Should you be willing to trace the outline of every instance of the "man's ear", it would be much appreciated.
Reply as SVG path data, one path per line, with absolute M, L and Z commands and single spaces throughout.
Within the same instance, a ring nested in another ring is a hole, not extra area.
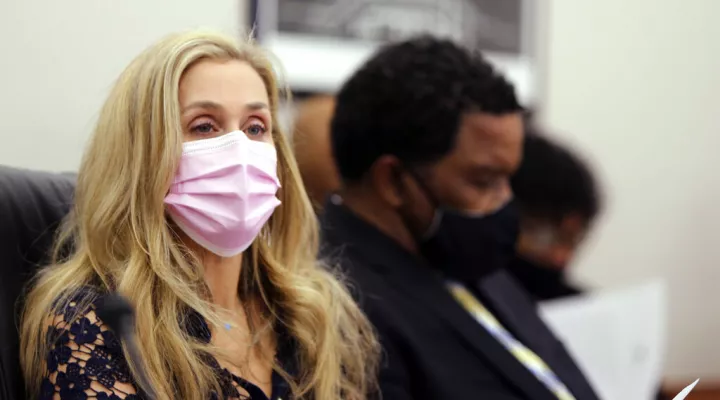
M 394 155 L 383 155 L 375 161 L 371 167 L 369 176 L 371 185 L 382 200 L 392 208 L 397 208 L 401 206 L 405 200 L 401 191 L 404 190 L 401 173 L 401 163 Z

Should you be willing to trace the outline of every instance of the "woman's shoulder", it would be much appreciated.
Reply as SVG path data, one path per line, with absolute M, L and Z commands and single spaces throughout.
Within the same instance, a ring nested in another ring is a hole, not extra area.
M 99 397 L 133 399 L 135 391 L 128 366 L 125 360 L 120 341 L 96 314 L 97 304 L 102 297 L 99 291 L 90 287 L 85 287 L 58 300 L 48 321 L 46 338 L 49 346 L 46 359 L 47 369 L 42 385 L 41 399 L 59 398 L 63 399 L 90 393 L 95 394 Z
M 47 320 L 48 335 L 55 333 L 66 331 L 65 333 L 69 333 L 72 329 L 90 321 L 92 326 L 103 326 L 102 322 L 97 318 L 96 313 L 97 308 L 101 295 L 99 290 L 93 287 L 88 286 L 84 286 L 69 293 L 65 293 L 54 301 Z
M 87 285 L 62 294 L 62 295 L 55 299 L 53 306 L 53 313 L 71 318 L 95 310 L 100 298 L 102 298 L 102 291 L 95 287 Z

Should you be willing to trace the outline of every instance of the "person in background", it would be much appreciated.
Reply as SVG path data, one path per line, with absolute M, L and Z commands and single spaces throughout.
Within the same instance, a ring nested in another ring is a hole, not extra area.
M 292 142 L 295 155 L 304 184 L 316 210 L 321 209 L 328 196 L 339 189 L 340 181 L 332 156 L 330 144 L 330 124 L 336 102 L 332 95 L 320 95 L 312 96 L 298 102 L 293 128 Z
M 566 277 L 574 256 L 591 230 L 603 207 L 600 187 L 591 169 L 580 156 L 544 134 L 529 118 L 526 124 L 523 161 L 510 182 L 520 214 L 520 229 L 515 258 L 510 262 L 508 270 L 536 301 L 549 301 L 583 294 L 584 290 L 569 282 Z M 670 397 L 658 389 L 655 400 L 665 400 Z
M 141 53 L 122 73 L 104 105 L 78 174 L 73 211 L 57 247 L 72 243 L 73 253 L 40 271 L 27 297 L 21 328 L 21 364 L 32 399 L 139 398 L 202 400 L 210 398 L 266 400 L 295 399 L 365 399 L 374 391 L 379 350 L 371 325 L 340 280 L 319 262 L 317 219 L 300 179 L 291 149 L 277 123 L 279 95 L 272 65 L 258 46 L 203 31 L 170 36 Z M 127 350 L 100 315 L 104 297 L 113 293 L 123 294 L 136 310 L 135 333 L 138 337 L 138 358 L 126 359 Z
M 575 253 L 587 235 L 601 209 L 601 197 L 593 174 L 583 160 L 571 151 L 538 132 L 531 122 L 527 125 L 522 164 L 510 182 L 520 214 L 520 232 L 517 244 L 517 255 L 509 265 L 509 270 L 536 300 L 550 300 L 578 294 L 582 291 L 566 280 L 566 272 Z
M 504 269 L 514 253 L 519 221 L 512 202 L 510 180 L 521 160 L 523 136 L 523 112 L 511 84 L 478 53 L 471 53 L 447 40 L 424 36 L 384 46 L 353 74 L 338 92 L 331 128 L 332 151 L 342 182 L 341 190 L 327 202 L 321 216 L 323 253 L 339 263 L 379 335 L 385 357 L 379 377 L 383 399 L 393 399 L 595 400 L 597 396 L 573 360 L 542 320 L 522 287 Z

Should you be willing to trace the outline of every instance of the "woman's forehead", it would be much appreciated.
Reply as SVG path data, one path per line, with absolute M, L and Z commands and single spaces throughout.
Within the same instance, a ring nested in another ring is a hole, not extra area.
M 248 63 L 236 60 L 225 61 L 215 60 L 203 60 L 190 67 L 183 75 L 180 83 L 179 94 L 179 100 L 181 108 L 186 107 L 190 104 L 203 101 L 211 101 L 229 108 L 244 107 L 249 103 L 261 103 L 268 104 L 269 100 L 266 86 L 258 72 Z

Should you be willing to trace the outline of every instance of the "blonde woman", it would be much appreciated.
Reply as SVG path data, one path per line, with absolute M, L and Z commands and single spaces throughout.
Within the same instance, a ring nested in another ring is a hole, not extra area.
M 318 243 L 315 217 L 287 143 L 277 126 L 278 89 L 270 62 L 257 47 L 211 33 L 196 32 L 170 37 L 145 51 L 121 75 L 104 106 L 80 170 L 73 212 L 58 242 L 58 248 L 72 247 L 72 254 L 41 271 L 28 295 L 22 322 L 22 363 L 30 394 L 43 399 L 108 398 L 135 399 L 152 390 L 158 399 L 364 399 L 373 390 L 378 348 L 371 327 L 343 285 L 316 260 Z M 135 308 L 139 360 L 129 357 L 118 338 L 96 314 L 99 300 L 114 291 L 126 297 Z M 143 388 L 135 378 L 144 370 L 150 388 Z

